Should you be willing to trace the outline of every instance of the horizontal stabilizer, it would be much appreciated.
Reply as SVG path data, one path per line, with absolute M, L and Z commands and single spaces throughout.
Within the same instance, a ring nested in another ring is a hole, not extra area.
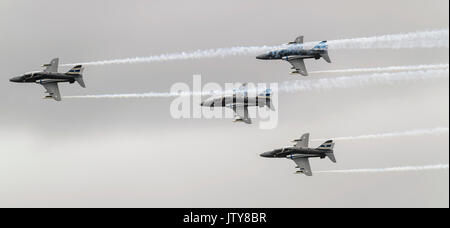
M 273 103 L 271 99 L 268 99 L 266 103 L 266 106 L 272 111 L 276 111 L 275 106 L 274 107 Z
M 86 87 L 84 82 L 83 79 L 82 75 L 75 77 L 75 79 L 81 87 L 85 88 Z
M 326 62 L 331 63 L 331 60 L 328 54 L 328 51 L 327 51 L 323 54 L 321 54 L 321 56 Z
M 334 153 L 328 153 L 324 154 L 333 162 L 336 163 L 336 159 L 334 155 Z

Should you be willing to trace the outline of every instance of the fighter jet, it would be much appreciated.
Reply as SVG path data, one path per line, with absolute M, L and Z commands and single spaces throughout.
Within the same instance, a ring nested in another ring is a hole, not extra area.
M 83 80 L 83 76 L 82 73 L 84 68 L 80 64 L 74 67 L 66 73 L 58 73 L 58 69 L 59 59 L 55 58 L 48 64 L 41 65 L 46 68 L 42 71 L 38 71 L 26 73 L 20 76 L 14 77 L 10 79 L 11 82 L 22 83 L 36 83 L 42 85 L 46 90 L 49 95 L 45 96 L 44 99 L 52 98 L 57 101 L 61 101 L 61 97 L 58 86 L 58 83 L 63 82 L 68 82 L 72 84 L 76 81 L 81 87 L 85 88 L 85 84 Z
M 299 36 L 296 40 L 287 44 L 289 46 L 285 49 L 279 50 L 260 55 L 255 58 L 265 60 L 284 60 L 290 62 L 293 67 L 290 69 L 295 69 L 291 74 L 300 74 L 304 76 L 309 76 L 305 66 L 304 59 L 313 58 L 317 60 L 322 58 L 329 63 L 331 63 L 328 53 L 328 48 L 327 41 L 323 41 L 318 44 L 311 49 L 305 50 L 303 47 L 303 36 Z
M 336 163 L 333 148 L 334 148 L 334 144 L 332 140 L 328 140 L 317 148 L 308 148 L 310 133 L 305 134 L 299 139 L 292 141 L 296 143 L 294 146 L 285 147 L 280 149 L 276 149 L 272 151 L 263 153 L 259 156 L 269 158 L 285 158 L 293 160 L 297 164 L 297 168 L 301 169 L 295 173 L 299 173 L 304 174 L 308 176 L 312 176 L 312 173 L 309 161 L 309 158 L 319 157 L 322 159 L 328 157 L 332 162 Z
M 271 100 L 271 89 L 267 89 L 263 92 L 254 97 L 248 97 L 247 84 L 243 84 L 238 90 L 233 90 L 233 95 L 228 95 L 214 96 L 202 102 L 201 106 L 205 107 L 209 107 L 212 109 L 215 107 L 226 107 L 232 109 L 234 112 L 235 117 L 233 122 L 243 122 L 247 124 L 251 124 L 252 122 L 249 116 L 248 111 L 248 106 L 263 107 L 267 107 L 275 111 L 273 104 Z

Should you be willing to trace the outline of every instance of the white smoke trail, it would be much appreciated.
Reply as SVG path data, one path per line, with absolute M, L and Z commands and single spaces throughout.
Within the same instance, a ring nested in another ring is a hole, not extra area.
M 336 88 L 346 88 L 363 87 L 375 84 L 393 84 L 400 81 L 409 81 L 426 80 L 440 78 L 449 78 L 449 71 L 448 68 L 444 70 L 409 71 L 392 73 L 376 73 L 367 75 L 345 76 L 332 78 L 309 79 L 283 82 L 279 87 L 279 92 L 302 92 L 309 91 L 326 90 Z
M 163 62 L 177 60 L 188 60 L 210 58 L 231 56 L 256 54 L 257 53 L 274 49 L 279 49 L 287 46 L 275 46 L 243 47 L 221 48 L 216 49 L 200 50 L 189 52 L 181 52 L 177 53 L 156 55 L 144 57 L 138 57 L 119 59 L 97 61 L 66 64 L 62 64 L 61 66 L 87 65 L 99 65 L 122 64 L 142 63 Z
M 436 164 L 438 165 L 417 166 L 392 167 L 390 168 L 374 168 L 360 169 L 338 170 L 318 171 L 315 173 L 378 173 L 393 172 L 397 172 L 418 171 L 439 170 L 445 170 L 449 169 L 449 164 Z
M 444 70 L 410 71 L 391 73 L 378 73 L 366 75 L 345 76 L 333 78 L 307 79 L 292 81 L 287 81 L 280 83 L 279 88 L 271 88 L 275 92 L 302 92 L 322 90 L 337 88 L 343 88 L 362 87 L 374 84 L 392 84 L 401 81 L 409 81 L 426 80 L 440 78 L 449 78 L 449 72 L 448 68 Z M 119 94 L 93 95 L 70 96 L 66 96 L 63 98 L 143 98 L 166 97 L 188 96 L 217 95 L 229 94 L 231 91 L 211 91 L 209 92 L 195 92 L 173 93 L 165 93 L 151 92 L 147 93 Z
M 208 93 L 203 93 L 205 94 L 199 93 L 190 92 L 184 93 L 178 93 L 158 92 L 150 92 L 146 93 L 139 93 L 119 94 L 115 94 L 93 95 L 83 95 L 69 96 L 65 96 L 62 98 L 70 99 L 93 98 L 97 99 L 108 98 L 112 99 L 115 98 L 168 98 L 172 97 L 189 96 L 195 96 L 208 95 Z
M 449 47 L 449 28 L 438 30 L 416 32 L 378 36 L 357 38 L 350 39 L 332 40 L 328 42 L 329 49 L 362 49 L 385 48 L 392 48 L 396 49 L 401 48 L 422 48 Z M 63 64 L 60 66 L 87 65 L 127 64 L 132 63 L 146 63 L 167 61 L 196 59 L 244 55 L 254 55 L 266 51 L 285 48 L 289 47 L 285 45 L 278 45 L 276 46 L 264 46 L 242 47 L 221 48 L 217 49 L 201 50 L 168 54 L 156 55 L 151 56 L 97 61 L 77 63 Z M 302 45 L 305 47 L 310 47 L 318 42 L 309 42 Z M 288 48 L 299 48 L 295 44 Z
M 231 94 L 234 92 L 231 90 L 227 91 L 213 91 L 191 92 L 182 92 L 178 93 L 160 92 L 137 93 L 119 94 L 114 94 L 92 95 L 83 95 L 65 96 L 62 98 L 71 99 L 77 99 L 90 98 L 94 99 L 111 98 L 109 99 L 118 98 L 167 98 L 185 96 L 205 96 L 220 95 Z
M 189 94 L 183 93 L 177 93 L 153 92 L 150 92 L 146 93 L 140 93 L 120 94 L 114 94 L 94 95 L 84 95 L 66 96 L 62 97 L 66 99 L 88 98 L 94 98 L 98 99 L 105 98 L 149 98 L 166 98 L 173 97 L 186 96 L 190 96 L 194 94 L 190 93 Z
M 354 73 L 375 72 L 384 72 L 401 71 L 405 71 L 426 70 L 431 70 L 444 69 L 449 68 L 449 64 L 431 64 L 427 65 L 420 65 L 398 66 L 381 67 L 367 68 L 357 68 L 351 69 L 333 70 L 315 71 L 309 72 L 310 74 L 329 73 Z
M 363 49 L 386 48 L 398 49 L 401 48 L 422 48 L 449 47 L 449 32 L 448 27 L 447 29 L 419 32 L 413 32 L 404 34 L 400 34 L 377 36 L 370 37 L 349 39 L 333 40 L 328 43 L 330 49 Z
M 339 137 L 331 138 L 331 139 L 339 141 L 346 140 L 357 140 L 368 139 L 385 138 L 396 137 L 407 136 L 428 135 L 437 135 L 446 133 L 450 132 L 448 127 L 435 127 L 437 128 L 427 129 L 418 129 L 406 131 L 395 132 L 376 134 L 372 134 L 356 136 Z M 327 139 L 313 139 L 310 141 L 325 141 L 329 139 Z

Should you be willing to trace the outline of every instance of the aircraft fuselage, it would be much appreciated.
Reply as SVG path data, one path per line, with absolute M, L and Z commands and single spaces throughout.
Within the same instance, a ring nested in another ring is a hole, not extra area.
M 285 148 L 275 149 L 275 150 L 263 153 L 260 155 L 261 157 L 272 158 L 304 158 L 317 157 L 324 158 L 326 157 L 325 153 L 332 153 L 333 151 L 334 150 L 329 150 L 310 148 L 301 148 L 291 147 L 287 147 Z
M 265 54 L 260 55 L 256 57 L 257 59 L 266 60 L 289 60 L 289 57 L 293 57 L 297 58 L 306 59 L 311 58 L 320 59 L 321 55 L 322 54 L 326 53 L 326 50 L 309 49 L 307 50 L 303 49 L 300 47 L 293 47 L 289 48 L 280 50 L 272 51 Z
M 75 81 L 75 77 L 76 76 L 63 73 L 38 72 L 34 72 L 32 73 L 28 73 L 21 76 L 14 77 L 10 79 L 11 82 L 20 83 L 38 83 L 40 84 L 50 82 L 65 82 L 74 83 Z
M 210 107 L 225 107 L 234 105 L 241 106 L 247 106 L 245 107 L 256 106 L 263 107 L 269 103 L 270 101 L 270 95 L 266 96 L 259 96 L 251 97 L 245 96 L 245 97 L 233 95 L 229 96 L 215 97 L 205 100 L 205 101 L 201 103 L 201 106 Z

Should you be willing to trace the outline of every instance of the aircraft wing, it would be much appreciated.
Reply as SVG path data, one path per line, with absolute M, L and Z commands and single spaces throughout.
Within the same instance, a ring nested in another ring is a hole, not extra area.
M 294 68 L 299 72 L 297 73 L 299 73 L 304 76 L 308 76 L 308 72 L 307 72 L 305 64 L 303 59 L 299 58 L 297 59 L 288 60 L 293 67 Z
M 302 36 L 300 36 L 295 39 L 295 43 L 299 44 L 303 44 L 304 37 Z
M 49 64 L 44 64 L 43 67 L 45 67 L 44 72 L 54 73 L 58 72 L 59 59 L 57 58 L 53 59 Z
M 47 94 L 48 92 L 50 96 L 57 101 L 61 101 L 61 98 L 58 86 L 59 85 L 55 82 L 50 82 L 48 83 L 42 83 L 42 84 L 46 90 Z
M 296 44 L 303 44 L 304 37 L 302 36 L 300 36 L 296 38 L 295 41 L 287 43 L 289 44 L 287 45 Z
M 235 121 L 241 121 L 247 124 L 251 124 L 252 122 L 250 118 L 249 119 L 248 108 L 247 106 L 238 106 L 234 105 L 229 107 L 232 108 L 235 114 L 235 117 L 239 117 L 235 119 L 237 120 Z
M 309 140 L 310 134 L 309 133 L 303 134 L 300 139 L 297 139 L 292 142 L 297 143 L 293 146 L 300 148 L 308 148 L 309 144 Z
M 308 176 L 312 176 L 312 173 L 310 165 L 309 160 L 308 158 L 295 158 L 293 159 L 297 166 L 296 168 L 299 168 L 301 172 Z

